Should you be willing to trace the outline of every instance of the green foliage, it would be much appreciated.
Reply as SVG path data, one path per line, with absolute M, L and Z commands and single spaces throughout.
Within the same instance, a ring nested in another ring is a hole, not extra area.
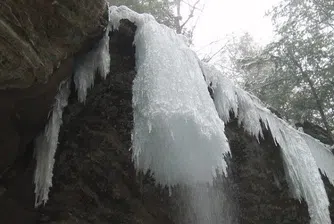
M 288 99 L 290 106 L 290 115 L 297 119 L 306 119 L 322 125 L 327 128 L 325 123 L 328 122 L 333 127 L 334 86 L 332 81 L 334 76 L 333 72 L 334 28 L 334 1 L 312 0 L 303 1 L 291 0 L 289 1 L 285 0 L 271 12 L 277 35 L 280 39 L 268 46 L 267 53 L 271 55 L 277 66 L 277 74 L 288 79 L 287 88 L 292 90 Z M 324 116 L 321 115 L 323 109 Z
M 248 55 L 242 61 L 244 72 L 248 73 L 245 79 L 254 81 L 245 81 L 245 86 L 260 98 L 280 111 L 286 118 L 290 118 L 296 121 L 307 120 L 319 124 L 328 130 L 333 130 L 334 124 L 334 54 L 334 1 L 320 0 L 284 0 L 270 12 L 275 29 L 276 36 L 275 40 L 270 44 L 259 54 L 247 59 Z M 259 70 L 261 74 L 256 76 L 252 75 L 255 69 Z

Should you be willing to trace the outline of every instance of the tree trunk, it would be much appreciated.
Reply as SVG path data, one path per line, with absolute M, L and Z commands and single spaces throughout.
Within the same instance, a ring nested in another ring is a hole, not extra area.
M 290 54 L 290 58 L 300 71 L 304 79 L 308 84 L 310 87 L 312 95 L 314 98 L 316 102 L 317 107 L 321 117 L 322 122 L 324 125 L 327 132 L 328 137 L 333 144 L 334 142 L 334 140 L 332 135 L 330 126 L 328 122 L 327 116 L 325 115 L 323 107 L 323 103 L 319 97 L 316 90 L 314 86 L 314 82 L 304 70 L 300 64 L 296 61 L 292 54 Z
M 180 23 L 182 19 L 181 12 L 181 0 L 175 0 L 175 2 L 177 10 L 177 15 L 175 19 L 176 32 L 179 34 L 181 34 L 182 30 L 181 25 L 181 23 Z

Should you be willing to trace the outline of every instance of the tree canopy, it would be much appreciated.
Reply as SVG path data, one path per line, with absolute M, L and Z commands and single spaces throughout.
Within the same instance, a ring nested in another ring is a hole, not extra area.
M 197 24 L 189 26 L 189 22 L 194 18 L 194 14 L 196 10 L 201 11 L 202 9 L 198 7 L 201 0 L 198 0 L 192 3 L 186 2 L 182 0 L 109 0 L 111 4 L 117 6 L 124 5 L 135 11 L 139 13 L 148 13 L 152 15 L 158 22 L 167 26 L 175 30 L 177 33 L 182 34 L 189 38 L 191 44 L 194 30 Z M 181 8 L 188 12 L 187 16 L 183 17 Z
M 334 2 L 323 0 L 310 0 L 306 1 L 294 0 L 282 0 L 279 4 L 272 9 L 268 14 L 272 19 L 275 35 L 275 39 L 263 49 L 254 50 L 254 41 L 249 38 L 238 42 L 233 48 L 238 49 L 239 56 L 232 58 L 232 66 L 238 65 L 238 69 L 237 73 L 242 77 L 242 85 L 248 90 L 256 95 L 262 100 L 276 109 L 287 119 L 291 119 L 295 122 L 311 121 L 322 126 L 327 130 L 328 136 L 332 139 L 332 134 L 334 123 L 334 66 L 333 62 L 334 42 Z M 249 49 L 253 48 L 253 52 L 239 50 L 246 47 Z

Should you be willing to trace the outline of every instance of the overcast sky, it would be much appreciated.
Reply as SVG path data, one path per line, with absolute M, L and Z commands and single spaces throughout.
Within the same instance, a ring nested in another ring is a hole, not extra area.
M 201 49 L 212 41 L 221 40 L 223 45 L 225 36 L 232 33 L 239 34 L 245 32 L 249 32 L 254 38 L 256 42 L 264 44 L 268 43 L 272 37 L 272 28 L 270 18 L 265 16 L 266 11 L 272 8 L 273 5 L 277 4 L 280 0 L 201 0 L 201 2 L 205 3 L 205 7 L 199 20 L 194 34 L 194 39 L 195 49 Z

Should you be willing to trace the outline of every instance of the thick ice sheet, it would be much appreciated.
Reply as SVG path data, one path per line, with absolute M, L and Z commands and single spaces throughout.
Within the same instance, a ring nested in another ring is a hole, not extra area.
M 247 132 L 257 137 L 262 136 L 262 131 L 261 120 L 266 128 L 271 131 L 274 139 L 280 146 L 288 180 L 291 188 L 295 196 L 300 199 L 303 197 L 308 204 L 308 208 L 311 218 L 311 224 L 327 224 L 331 223 L 328 209 L 329 203 L 327 195 L 317 166 L 326 173 L 330 173 L 331 179 L 333 176 L 333 167 L 329 164 L 333 164 L 333 155 L 329 155 L 319 144 L 315 139 L 300 132 L 291 127 L 285 122 L 277 117 L 264 107 L 258 99 L 245 91 L 235 86 L 220 73 L 220 71 L 205 63 L 199 62 L 206 77 L 207 83 L 212 86 L 215 104 L 220 116 L 224 120 L 228 122 L 231 110 L 233 112 Z M 321 161 L 325 155 L 329 156 L 328 160 Z M 315 161 L 318 160 L 318 165 Z
M 135 23 L 137 27 L 134 43 L 136 47 L 136 62 L 137 74 L 133 83 L 133 98 L 134 118 L 133 141 L 133 159 L 136 169 L 146 172 L 151 169 L 158 184 L 171 186 L 178 184 L 192 184 L 198 182 L 207 182 L 211 183 L 216 171 L 221 172 L 226 170 L 226 164 L 223 158 L 224 154 L 230 151 L 224 132 L 224 123 L 219 117 L 209 93 L 200 67 L 197 62 L 198 58 L 186 45 L 183 39 L 172 30 L 156 22 L 150 15 L 139 15 L 129 10 L 125 7 L 111 7 L 110 16 L 114 28 L 118 27 L 119 18 L 126 18 Z
M 70 94 L 69 81 L 61 82 L 58 93 L 55 98 L 55 102 L 52 113 L 46 126 L 44 131 L 36 140 L 35 145 L 35 149 L 36 167 L 34 179 L 35 187 L 35 205 L 36 207 L 47 202 L 49 190 L 52 185 L 53 168 L 55 160 L 54 159 L 58 143 L 58 138 L 60 127 L 62 124 L 62 117 L 63 109 L 67 106 L 68 98 Z

